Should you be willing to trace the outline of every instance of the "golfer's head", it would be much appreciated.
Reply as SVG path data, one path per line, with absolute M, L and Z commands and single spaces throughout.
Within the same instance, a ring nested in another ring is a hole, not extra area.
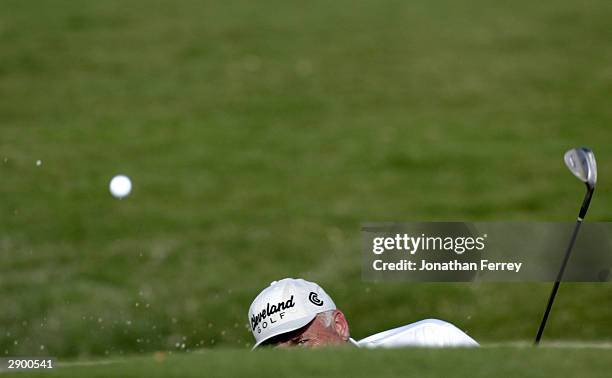
M 257 296 L 251 305 L 249 311 L 249 323 L 256 342 L 254 348 L 263 345 L 268 345 L 280 347 L 301 346 L 311 347 L 346 343 L 349 337 L 349 331 L 347 322 L 342 312 L 336 309 L 334 302 L 320 286 L 315 283 L 299 279 L 286 278 L 272 283 Z

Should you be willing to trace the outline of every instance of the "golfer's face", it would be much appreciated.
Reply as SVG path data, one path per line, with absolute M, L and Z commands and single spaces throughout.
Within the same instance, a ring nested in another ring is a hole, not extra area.
M 276 348 L 282 348 L 299 346 L 300 347 L 317 347 L 331 345 L 336 345 L 345 344 L 345 342 L 338 334 L 333 327 L 326 327 L 322 319 L 321 320 L 318 316 L 307 325 L 295 331 L 282 335 L 274 340 L 274 341 L 271 345 Z

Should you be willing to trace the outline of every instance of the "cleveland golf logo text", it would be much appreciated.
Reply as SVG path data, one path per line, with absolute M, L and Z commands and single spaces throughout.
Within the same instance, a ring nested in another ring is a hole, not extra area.
M 288 300 L 284 301 L 274 304 L 267 303 L 266 308 L 262 309 L 259 313 L 253 314 L 251 316 L 251 324 L 253 332 L 257 329 L 257 333 L 261 333 L 261 330 L 267 328 L 269 324 L 273 324 L 280 320 L 284 318 L 284 311 L 295 306 L 294 298 L 293 294 Z M 278 312 L 278 316 L 274 316 L 277 314 Z

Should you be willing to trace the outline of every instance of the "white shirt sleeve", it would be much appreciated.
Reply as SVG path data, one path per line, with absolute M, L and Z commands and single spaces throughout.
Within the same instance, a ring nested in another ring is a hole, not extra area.
M 376 334 L 363 339 L 357 342 L 357 346 L 371 348 L 385 348 L 406 347 L 410 346 L 415 347 L 475 347 L 480 345 L 476 341 L 451 323 L 436 319 L 428 319 L 413 323 Z

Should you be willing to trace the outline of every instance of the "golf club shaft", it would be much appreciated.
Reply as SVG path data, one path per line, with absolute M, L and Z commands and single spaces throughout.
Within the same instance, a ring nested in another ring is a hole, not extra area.
M 555 297 L 559 287 L 568 261 L 576 239 L 579 230 L 588 209 L 593 192 L 594 189 L 588 188 L 581 207 L 578 218 L 565 254 L 563 261 L 552 290 L 549 299 L 546 309 L 539 327 L 535 342 L 536 346 L 540 342 L 546 323 L 554 302 Z
M 583 202 L 579 213 L 578 220 L 582 221 L 586 215 L 594 190 L 594 187 L 590 189 L 587 185 L 587 192 L 583 200 Z

